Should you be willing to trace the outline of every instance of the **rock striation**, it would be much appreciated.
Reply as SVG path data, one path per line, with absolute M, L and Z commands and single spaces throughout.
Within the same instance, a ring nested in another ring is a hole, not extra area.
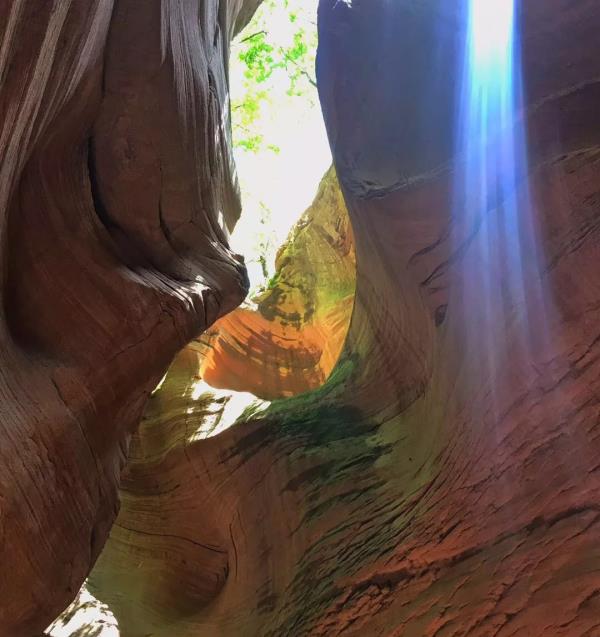
M 89 585 L 111 607 L 124 635 L 365 635 L 437 637 L 533 635 L 592 636 L 598 633 L 600 564 L 596 540 L 600 518 L 598 366 L 598 313 L 600 293 L 594 274 L 598 261 L 599 161 L 600 49 L 592 34 L 600 19 L 596 3 L 525 2 L 521 18 L 529 165 L 516 184 L 516 198 L 531 198 L 541 251 L 523 256 L 523 288 L 548 290 L 545 300 L 529 293 L 488 326 L 478 303 L 466 303 L 484 266 L 501 286 L 504 264 L 500 249 L 484 264 L 474 246 L 483 224 L 461 217 L 452 192 L 460 162 L 455 153 L 455 74 L 466 29 L 456 2 L 321 1 L 318 83 L 333 154 L 353 229 L 357 272 L 352 318 L 341 356 L 325 384 L 305 393 L 275 400 L 266 409 L 250 411 L 216 436 L 173 443 L 174 422 L 190 408 L 180 400 L 203 364 L 195 360 L 170 390 L 165 380 L 152 405 L 148 440 L 162 440 L 161 452 L 149 446 L 142 473 L 137 455 L 128 470 L 127 483 L 137 497 L 134 533 L 117 529 Z M 243 318 L 233 325 L 233 316 L 223 320 L 227 330 L 216 339 L 215 366 L 204 370 L 221 387 L 248 389 L 241 379 L 270 377 Z M 150 552 L 135 575 L 161 573 L 143 589 L 117 585 L 137 545 Z M 194 568 L 196 585 L 208 576 L 215 588 L 192 599 L 193 587 L 178 587 L 178 572 L 189 574 Z M 192 555 L 180 547 L 192 540 L 203 553 L 180 567 L 173 556 Z M 196 432 L 214 409 L 208 404 L 185 425 Z M 165 595 L 176 590 L 190 604 L 175 611 Z M 291 353 L 276 355 L 278 373 L 293 367 Z M 491 373 L 485 354 L 498 340 L 497 366 Z M 484 214 L 501 215 L 506 202 L 498 200 Z M 158 529 L 153 549 L 138 536 Z M 545 337 L 523 342 L 523 326 Z M 152 520 L 141 513 L 144 502 L 152 504 Z M 256 388 L 264 397 L 287 396 Z M 498 245 L 507 237 L 496 235 L 489 242 Z
M 354 250 L 348 216 L 334 171 L 330 170 L 322 181 L 313 205 L 307 210 L 278 254 L 276 275 L 265 292 L 257 298 L 255 307 L 238 308 L 183 349 L 150 399 L 138 431 L 133 435 L 127 465 L 122 475 L 120 512 L 103 552 L 87 583 L 90 592 L 111 608 L 122 634 L 147 634 L 162 630 L 194 633 L 202 623 L 199 613 L 217 602 L 231 586 L 232 570 L 238 569 L 232 545 L 237 505 L 228 498 L 216 498 L 204 475 L 219 458 L 210 451 L 230 429 L 245 428 L 244 421 L 264 406 L 250 402 L 256 394 L 271 400 L 320 387 L 330 373 L 342 347 L 352 312 L 355 272 Z M 229 388 L 220 391 L 212 387 L 229 381 Z M 59 624 L 81 606 L 78 602 Z M 222 469 L 227 473 L 232 469 L 225 462 Z M 253 508 L 257 503 L 252 498 L 248 503 Z M 241 630 L 234 622 L 231 630 Z
M 356 260 L 356 281 L 349 327 L 327 331 L 327 294 L 304 284 L 318 232 L 299 251 L 297 273 L 285 257 L 302 238 L 301 228 L 280 258 L 280 275 L 254 312 L 237 310 L 204 338 L 183 349 L 147 405 L 141 425 L 133 437 L 121 486 L 122 510 L 87 586 L 109 609 L 125 637 L 262 636 L 510 637 L 519 636 L 593 637 L 600 633 L 600 472 L 599 458 L 600 287 L 597 278 L 600 207 L 600 8 L 595 0 L 527 0 L 519 14 L 525 84 L 522 118 L 528 131 L 528 163 L 510 198 L 532 208 L 540 250 L 525 253 L 520 265 L 524 297 L 512 297 L 503 286 L 505 237 L 488 221 L 506 213 L 509 200 L 494 199 L 477 220 L 462 215 L 453 190 L 462 159 L 455 154 L 455 83 L 466 28 L 459 1 L 320 0 L 318 84 L 336 169 L 352 228 L 339 233 L 341 247 L 351 235 L 355 257 L 338 260 L 338 267 Z M 41 371 L 35 376 L 26 345 L 53 361 L 51 346 L 76 337 L 75 323 L 56 341 L 48 327 L 17 331 L 23 320 L 8 322 L 30 384 L 21 383 L 46 407 Z M 112 389 L 112 402 L 93 404 L 111 427 L 91 429 L 109 447 L 107 432 L 143 407 L 128 401 L 136 368 L 112 366 L 110 381 L 91 385 Z M 172 277 L 188 268 L 135 217 L 124 231 L 140 254 Z M 30 303 L 18 316 L 47 326 L 36 304 L 43 294 L 32 286 L 25 263 L 12 276 L 22 276 L 7 309 Z M 230 427 L 222 426 L 223 410 L 234 395 L 227 387 L 273 400 L 270 405 L 248 409 Z M 127 99 L 100 109 L 95 131 L 135 111 L 135 126 L 155 117 L 152 107 L 143 115 Z M 504 309 L 490 321 L 476 295 L 483 269 L 496 284 L 491 292 Z M 110 144 L 95 159 L 100 193 L 113 178 Z M 70 528 L 45 526 L 67 554 L 63 537 L 71 538 L 69 557 L 86 555 Z M 172 344 L 151 339 L 143 362 L 128 348 L 124 360 L 147 365 Z M 57 498 L 49 461 L 31 481 Z M 107 217 L 118 219 L 115 189 L 101 197 Z M 78 512 L 74 491 L 57 522 L 65 526 Z M 345 340 L 336 364 L 327 349 L 333 333 Z M 43 503 L 27 500 L 43 524 L 53 519 Z M 474 247 L 486 227 L 490 249 L 486 261 Z M 173 242 L 180 247 L 191 237 L 174 226 Z M 62 442 L 60 463 L 80 457 Z M 92 355 L 93 335 L 72 356 Z M 39 549 L 25 532 L 16 547 Z M 47 566 L 63 564 L 55 553 L 46 557 Z M 22 570 L 17 581 L 41 582 Z M 30 262 L 42 263 L 56 242 Z M 103 379 L 97 358 L 91 380 Z M 124 285 L 105 288 L 119 298 Z M 307 311 L 322 292 L 314 316 Z M 23 448 L 36 443 L 22 433 Z M 326 336 L 312 339 L 317 325 Z M 46 188 L 57 196 L 69 189 Z M 42 184 L 43 170 L 30 184 Z M 206 389 L 208 378 L 221 389 Z
M 343 347 L 353 306 L 355 285 L 355 260 L 352 230 L 343 198 L 334 170 L 330 169 L 322 180 L 313 204 L 303 215 L 278 253 L 276 260 L 276 273 L 264 290 L 254 300 L 253 306 L 239 308 L 217 322 L 199 338 L 196 345 L 205 356 L 199 373 L 212 387 L 248 392 L 266 400 L 293 396 L 321 386 L 331 373 Z
M 137 425 L 149 395 L 180 348 L 243 299 L 248 285 L 242 260 L 227 248 L 227 233 L 240 211 L 229 140 L 227 73 L 229 40 L 250 16 L 258 1 L 200 2 L 113 0 L 8 0 L 0 6 L 0 238 L 2 255 L 0 339 L 2 356 L 0 390 L 2 410 L 0 464 L 0 633 L 9 637 L 28 637 L 40 631 L 73 599 L 101 549 L 118 510 L 117 487 L 131 433 Z

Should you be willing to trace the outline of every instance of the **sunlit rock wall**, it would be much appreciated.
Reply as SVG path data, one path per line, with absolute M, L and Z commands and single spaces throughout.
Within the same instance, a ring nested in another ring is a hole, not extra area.
M 391 637 L 523 636 L 594 637 L 600 633 L 600 553 L 598 547 L 600 504 L 598 401 L 600 300 L 598 232 L 600 227 L 600 8 L 595 1 L 529 0 L 521 5 L 529 168 L 517 184 L 516 198 L 531 202 L 541 250 L 524 256 L 522 273 L 526 290 L 541 279 L 549 295 L 542 305 L 530 297 L 497 316 L 494 327 L 502 336 L 502 355 L 492 376 L 483 355 L 492 345 L 476 304 L 459 303 L 482 271 L 502 272 L 498 250 L 484 263 L 473 248 L 482 226 L 468 223 L 455 204 L 455 93 L 464 23 L 456 1 L 321 0 L 318 82 L 334 158 L 353 228 L 357 274 L 353 314 L 341 357 L 323 387 L 248 411 L 235 425 L 210 435 L 228 397 L 214 393 L 194 396 L 206 350 L 186 347 L 152 400 L 130 455 L 123 497 L 130 497 L 89 587 L 114 615 L 123 636 L 187 636 L 380 635 Z M 235 360 L 230 385 L 241 389 L 240 377 L 252 382 L 261 358 L 247 355 L 248 369 L 241 367 L 240 353 L 252 351 L 243 340 L 225 353 L 233 327 L 217 340 L 216 361 Z M 523 323 L 545 338 L 523 342 Z M 215 364 L 214 378 L 225 388 L 228 375 Z M 277 354 L 278 370 L 293 367 Z M 484 214 L 501 214 L 503 202 Z M 490 236 L 490 246 L 499 245 L 501 236 Z
M 330 169 L 322 181 L 314 202 L 298 222 L 278 255 L 276 275 L 254 306 L 238 309 L 216 323 L 204 336 L 188 345 L 175 359 L 166 376 L 149 401 L 139 430 L 134 434 L 121 488 L 121 509 L 106 546 L 88 582 L 89 590 L 108 605 L 124 635 L 145 634 L 171 626 L 194 635 L 201 625 L 203 613 L 232 586 L 231 581 L 236 558 L 231 545 L 236 506 L 228 497 L 216 499 L 205 473 L 219 457 L 217 439 L 227 434 L 230 427 L 243 429 L 249 417 L 266 406 L 255 398 L 255 394 L 271 400 L 321 386 L 336 362 L 348 330 L 354 298 L 355 263 L 352 236 L 348 216 L 334 171 Z M 80 619 L 84 610 L 77 604 L 58 622 L 55 632 L 74 612 Z M 225 462 L 223 480 L 231 470 Z M 248 505 L 256 507 L 257 503 L 249 498 Z M 225 389 L 214 389 L 220 383 Z
M 0 401 L 1 405 L 0 474 L 0 634 L 15 637 L 38 633 L 73 599 L 101 549 L 118 511 L 117 488 L 130 434 L 139 421 L 149 395 L 182 345 L 242 301 L 247 287 L 243 263 L 227 248 L 225 225 L 233 226 L 240 210 L 229 142 L 227 70 L 229 40 L 250 16 L 258 2 L 94 0 L 4 0 L 0 5 L 0 227 L 2 314 L 0 318 Z
M 132 500 L 126 528 L 115 527 L 115 536 L 89 585 L 109 605 L 124 635 L 262 635 L 480 636 L 545 635 L 591 637 L 600 631 L 598 525 L 600 518 L 598 367 L 600 286 L 597 280 L 600 203 L 600 40 L 600 10 L 595 2 L 527 1 L 521 14 L 529 167 L 518 183 L 516 198 L 532 199 L 541 252 L 523 258 L 524 286 L 541 279 L 549 294 L 545 308 L 529 298 L 496 318 L 504 352 L 492 377 L 482 355 L 491 344 L 483 325 L 472 322 L 479 308 L 457 302 L 483 268 L 501 272 L 497 254 L 483 264 L 472 247 L 482 227 L 460 217 L 453 194 L 457 170 L 454 154 L 455 91 L 464 25 L 458 3 L 321 0 L 318 80 L 328 130 L 353 229 L 357 271 L 352 321 L 339 362 L 323 387 L 250 410 L 233 426 L 207 437 L 221 398 L 189 400 L 203 372 L 223 388 L 249 389 L 270 399 L 296 390 L 276 377 L 294 367 L 278 342 L 267 346 L 250 345 L 257 319 L 225 320 L 223 334 L 210 337 L 216 351 L 187 348 L 151 402 L 126 477 Z M 546 335 L 532 347 L 521 339 L 524 319 Z M 203 369 L 197 351 L 214 358 L 214 366 Z M 290 311 L 278 305 L 280 318 Z M 264 371 L 271 359 L 276 371 Z
M 213 387 L 249 392 L 268 400 L 291 396 L 322 386 L 338 359 L 346 336 L 354 299 L 355 279 L 355 261 L 351 225 L 335 173 L 331 168 L 322 180 L 314 202 L 294 227 L 287 241 L 279 250 L 276 261 L 276 274 L 250 307 L 237 309 L 219 321 L 199 339 L 199 349 L 205 354 L 200 376 Z

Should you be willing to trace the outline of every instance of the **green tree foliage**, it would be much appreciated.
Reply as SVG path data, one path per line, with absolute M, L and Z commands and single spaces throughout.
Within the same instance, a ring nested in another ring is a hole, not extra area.
M 307 0 L 265 0 L 251 22 L 234 45 L 232 53 L 243 65 L 242 91 L 232 98 L 232 118 L 234 145 L 247 151 L 257 153 L 267 149 L 277 153 L 279 149 L 275 143 L 270 143 L 259 121 L 264 110 L 275 94 L 280 94 L 283 88 L 288 98 L 303 98 L 313 102 L 317 99 L 314 75 L 315 56 L 317 44 L 317 31 L 314 19 L 314 7 L 309 12 Z

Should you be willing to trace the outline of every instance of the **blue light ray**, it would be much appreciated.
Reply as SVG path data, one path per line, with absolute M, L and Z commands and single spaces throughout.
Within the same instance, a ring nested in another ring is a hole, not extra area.
M 517 7 L 517 0 L 466 0 L 466 32 L 461 95 L 457 126 L 460 162 L 455 179 L 455 217 L 462 229 L 455 232 L 457 243 L 465 243 L 464 227 L 475 236 L 471 241 L 469 260 L 464 272 L 461 306 L 469 309 L 470 315 L 463 318 L 471 344 L 472 354 L 485 366 L 494 386 L 499 375 L 504 373 L 518 351 L 524 362 L 546 333 L 544 313 L 539 311 L 547 299 L 539 272 L 538 251 L 527 174 L 526 134 L 522 111 L 522 86 Z M 529 313 L 535 304 L 535 320 Z

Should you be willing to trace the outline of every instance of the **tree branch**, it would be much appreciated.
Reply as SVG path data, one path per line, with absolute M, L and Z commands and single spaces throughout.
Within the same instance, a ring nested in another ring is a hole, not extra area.
M 299 71 L 309 82 L 313 87 L 317 88 L 317 83 L 307 71 L 303 68 L 292 58 L 282 49 L 281 52 L 286 60 L 292 63 Z
M 251 35 L 246 37 L 239 42 L 243 43 L 246 42 L 260 35 L 265 35 L 268 33 L 264 30 L 261 30 Z

